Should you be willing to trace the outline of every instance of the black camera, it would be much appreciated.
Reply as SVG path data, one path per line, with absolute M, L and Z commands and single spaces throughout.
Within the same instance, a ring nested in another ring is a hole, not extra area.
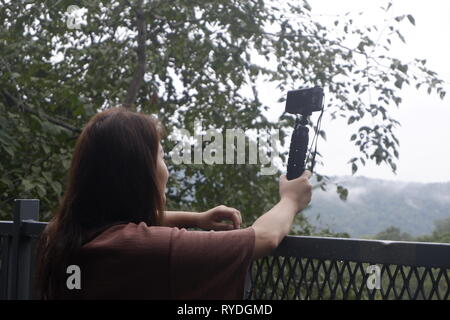
M 322 87 L 315 87 L 311 88 L 289 91 L 287 95 L 286 106 L 286 112 L 293 114 L 300 114 L 304 116 L 309 116 L 314 112 L 322 110 L 324 94 Z
M 301 115 L 301 117 L 297 116 L 293 133 L 291 139 L 288 163 L 287 172 L 287 179 L 290 180 L 297 178 L 305 171 L 306 160 L 306 156 L 309 140 L 309 130 L 307 127 L 308 122 L 307 118 L 314 112 L 321 111 L 323 115 L 323 107 L 324 93 L 322 87 L 316 87 L 291 91 L 287 93 L 286 107 L 285 111 L 292 114 Z M 313 171 L 315 156 L 316 151 L 315 150 L 312 162 L 311 171 Z M 318 128 L 320 125 L 320 116 L 318 124 Z

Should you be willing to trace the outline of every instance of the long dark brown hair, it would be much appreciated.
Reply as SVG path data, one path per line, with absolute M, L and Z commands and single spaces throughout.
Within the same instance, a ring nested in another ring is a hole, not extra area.
M 37 265 L 36 294 L 39 299 L 54 299 L 59 297 L 65 284 L 66 268 L 76 253 L 92 234 L 115 224 L 144 222 L 148 225 L 159 225 L 164 211 L 164 190 L 159 190 L 157 171 L 158 151 L 163 127 L 154 117 L 130 111 L 122 106 L 98 113 L 86 124 L 77 140 L 71 163 L 66 191 L 58 208 L 39 240 L 37 251 Z

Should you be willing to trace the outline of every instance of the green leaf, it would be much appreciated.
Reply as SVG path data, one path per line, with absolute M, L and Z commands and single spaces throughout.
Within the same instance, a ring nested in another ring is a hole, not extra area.
M 62 162 L 64 170 L 65 169 L 66 170 L 70 168 L 70 160 L 66 159 L 65 158 Z
M 60 195 L 62 191 L 62 188 L 60 183 L 56 181 L 54 181 L 51 185 L 56 194 Z
M 348 125 L 349 125 L 355 122 L 356 118 L 353 116 L 351 116 L 348 121 Z
M 354 163 L 352 163 L 352 175 L 353 175 L 357 172 L 358 168 L 358 166 Z
M 389 11 L 389 10 L 392 6 L 392 2 L 389 2 L 389 3 L 386 9 L 385 10 L 385 11 Z
M 45 154 L 49 154 L 50 153 L 50 149 L 48 145 L 44 144 L 43 143 L 42 147 L 45 153 Z
M 395 163 L 391 162 L 389 162 L 389 163 L 391 167 L 393 172 L 395 173 L 397 169 L 397 165 Z
M 406 44 L 406 41 L 403 35 L 397 30 L 396 32 L 401 41 Z
M 4 184 L 9 187 L 12 186 L 12 182 L 11 179 L 10 179 L 6 177 L 2 177 L 1 179 L 0 177 L 0 181 Z
M 5 151 L 13 158 L 14 158 L 15 152 L 14 154 L 14 150 L 11 146 L 5 145 L 2 146 Z
M 42 121 L 36 115 L 32 114 L 30 116 L 32 129 L 37 130 L 41 130 L 42 128 Z
M 48 183 L 52 183 L 50 182 L 52 181 L 50 172 L 44 171 L 43 170 L 42 174 L 45 179 Z
M 46 191 L 42 185 L 38 184 L 36 186 L 36 190 L 40 198 L 44 198 L 46 195 Z
M 322 138 L 326 141 L 326 135 L 325 131 L 321 130 L 320 129 L 319 133 Z
M 348 197 L 348 189 L 345 188 L 341 186 L 337 186 L 337 190 L 336 190 L 339 196 L 339 197 L 342 201 L 346 201 Z
M 357 47 L 359 51 L 363 52 L 364 51 L 364 47 L 366 44 L 366 42 L 362 41 L 361 41 L 358 46 L 359 47 Z
M 24 191 L 26 192 L 34 188 L 34 186 L 32 182 L 26 179 L 23 179 L 22 182 L 23 188 L 24 186 Z
M 402 65 L 401 63 L 398 67 L 399 70 L 405 74 L 407 74 L 408 70 L 408 65 L 406 64 Z

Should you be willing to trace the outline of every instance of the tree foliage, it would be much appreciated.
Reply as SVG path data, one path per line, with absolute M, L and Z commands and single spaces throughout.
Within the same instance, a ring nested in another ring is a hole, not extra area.
M 417 241 L 424 242 L 446 243 L 450 243 L 450 217 L 446 218 L 448 219 L 443 219 L 435 221 L 435 228 L 432 233 L 431 235 L 427 235 L 421 236 L 417 238 Z
M 397 227 L 392 226 L 386 229 L 374 236 L 374 239 L 384 240 L 401 241 L 413 241 L 422 242 L 445 243 L 450 243 L 450 217 L 445 219 L 435 221 L 435 228 L 431 234 L 416 237 L 412 237 L 409 233 L 403 232 Z
M 398 241 L 412 241 L 413 237 L 409 234 L 405 232 L 401 232 L 401 230 L 397 227 L 393 226 L 389 227 L 385 230 L 375 235 L 375 239 L 383 240 Z
M 422 86 L 430 93 L 445 94 L 437 74 L 427 68 L 425 60 L 404 61 L 390 55 L 389 49 L 395 38 L 404 39 L 399 29 L 404 22 L 414 24 L 414 18 L 407 15 L 394 18 L 382 29 L 375 25 L 362 28 L 354 24 L 352 15 L 345 15 L 336 20 L 334 27 L 325 26 L 314 20 L 308 2 L 257 0 L 246 1 L 228 0 L 108 1 L 102 0 L 76 1 L 77 5 L 85 10 L 84 21 L 78 29 L 69 29 L 67 9 L 74 1 L 15 1 L 1 0 L 0 11 L 0 152 L 0 216 L 6 218 L 11 214 L 13 198 L 39 198 L 44 219 L 48 219 L 63 193 L 74 142 L 83 126 L 98 110 L 123 103 L 139 111 L 157 115 L 169 134 L 176 128 L 185 128 L 192 132 L 195 118 L 203 119 L 204 128 L 280 129 L 281 145 L 288 143 L 286 132 L 294 123 L 292 116 L 284 115 L 275 124 L 262 115 L 269 108 L 259 99 L 257 83 L 260 79 L 276 84 L 281 92 L 303 86 L 320 85 L 326 89 L 328 100 L 327 110 L 334 118 L 341 117 L 361 126 L 350 139 L 360 150 L 351 161 L 353 171 L 368 161 L 389 164 L 395 172 L 398 142 L 393 132 L 398 122 L 389 115 L 389 107 L 401 104 L 400 89 L 406 84 Z M 260 167 L 253 165 L 174 165 L 167 161 L 170 173 L 168 204 L 172 209 L 204 210 L 222 203 L 239 208 L 249 223 L 278 200 L 278 173 L 272 176 L 263 176 L 258 173 Z M 162 142 L 166 151 L 170 151 L 175 143 L 166 137 Z M 373 119 L 372 125 L 364 124 L 365 119 Z M 286 164 L 286 154 L 280 154 L 282 161 Z

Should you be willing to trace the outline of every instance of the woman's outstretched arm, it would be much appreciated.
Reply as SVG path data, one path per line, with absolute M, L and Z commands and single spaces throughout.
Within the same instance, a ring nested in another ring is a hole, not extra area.
M 165 211 L 164 217 L 161 223 L 162 226 L 170 227 L 187 228 L 192 228 L 197 227 L 197 223 L 199 212 L 173 211 Z
M 289 182 L 284 175 L 280 177 L 280 201 L 270 210 L 261 216 L 254 222 L 252 226 L 255 231 L 255 239 L 254 260 L 270 254 L 290 232 L 295 215 L 307 206 L 311 199 L 312 191 L 312 187 L 309 181 L 311 175 L 311 171 L 305 171 L 302 176 Z

